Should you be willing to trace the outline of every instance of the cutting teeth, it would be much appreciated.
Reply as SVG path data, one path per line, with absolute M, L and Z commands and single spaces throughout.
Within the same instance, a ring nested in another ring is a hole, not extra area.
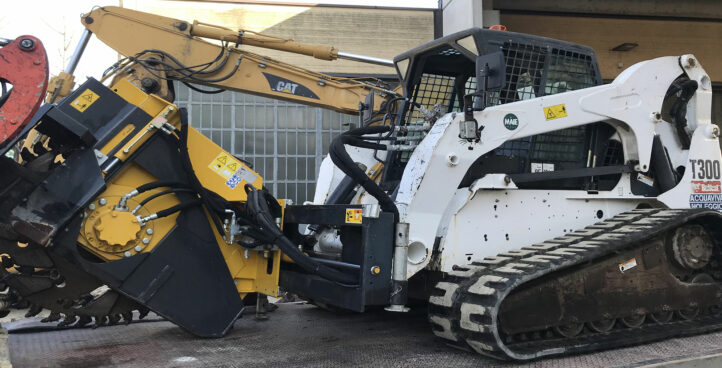
M 139 314 L 139 319 L 141 319 L 141 320 L 145 318 L 149 312 L 149 309 L 144 307 L 140 307 L 138 308 Z
M 40 313 L 41 312 L 43 308 L 39 305 L 31 305 L 28 311 L 26 312 L 25 317 L 28 318 L 33 317 Z
M 92 322 L 92 318 L 90 316 L 82 315 L 81 315 L 78 320 L 74 327 L 82 327 L 87 325 Z
M 107 320 L 107 316 L 94 316 L 95 322 L 92 327 L 93 329 L 106 325 Z
M 116 325 L 119 321 L 121 317 L 120 316 L 120 315 L 115 314 L 117 315 L 108 315 L 108 326 Z
M 45 323 L 50 322 L 54 322 L 60 320 L 62 317 L 59 312 L 52 311 L 49 315 L 48 317 L 42 319 L 41 322 Z
M 131 323 L 133 319 L 133 315 L 132 311 L 130 312 L 126 312 L 121 314 L 122 317 L 125 325 L 126 324 L 127 325 Z
M 68 326 L 74 323 L 75 323 L 78 318 L 76 315 L 74 315 L 70 314 L 72 315 L 68 315 L 60 322 L 59 322 L 57 326 L 59 327 L 63 327 Z

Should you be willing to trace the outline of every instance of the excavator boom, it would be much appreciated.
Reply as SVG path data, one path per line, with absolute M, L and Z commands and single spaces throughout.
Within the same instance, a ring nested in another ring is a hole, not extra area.
M 391 96 L 395 93 L 381 86 L 345 78 L 334 77 L 285 63 L 238 48 L 242 44 L 312 56 L 320 59 L 331 60 L 343 57 L 379 64 L 392 65 L 392 61 L 341 53 L 332 46 L 306 44 L 290 40 L 244 31 L 236 31 L 195 21 L 191 23 L 185 21 L 127 9 L 109 6 L 97 8 L 82 16 L 83 25 L 105 43 L 132 61 L 146 61 L 150 55 L 161 55 L 160 65 L 156 72 L 161 67 L 178 69 L 178 73 L 170 73 L 168 77 L 186 82 L 246 93 L 331 109 L 342 113 L 358 115 L 361 103 L 374 106 L 373 111 L 379 111 L 384 98 L 377 98 L 375 103 L 366 97 L 371 93 L 383 97 Z M 201 66 L 199 72 L 184 72 L 185 66 Z M 200 37 L 221 40 L 221 45 L 206 41 Z

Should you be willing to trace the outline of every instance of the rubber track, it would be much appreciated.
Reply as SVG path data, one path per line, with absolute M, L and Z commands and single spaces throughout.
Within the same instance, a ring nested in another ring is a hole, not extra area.
M 635 329 L 617 329 L 605 334 L 582 334 L 573 338 L 557 338 L 506 345 L 500 337 L 497 314 L 504 298 L 520 285 L 553 272 L 596 259 L 630 248 L 689 221 L 703 218 L 713 226 L 706 226 L 714 237 L 722 221 L 722 215 L 716 211 L 700 209 L 678 210 L 654 209 L 640 209 L 622 213 L 609 219 L 551 240 L 499 254 L 448 273 L 435 287 L 429 300 L 429 318 L 434 334 L 459 347 L 472 349 L 481 354 L 499 359 L 529 360 L 545 356 L 567 354 L 606 349 L 651 341 L 684 334 L 700 333 L 722 328 L 722 317 L 709 317 L 691 321 L 673 321 L 662 325 L 649 323 Z

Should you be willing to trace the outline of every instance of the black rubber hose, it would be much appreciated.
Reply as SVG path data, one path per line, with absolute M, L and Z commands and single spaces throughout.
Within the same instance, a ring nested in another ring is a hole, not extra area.
M 161 187 L 182 188 L 188 188 L 188 185 L 184 183 L 175 181 L 155 181 L 157 182 L 152 182 L 141 185 L 134 189 L 139 193 L 142 193 L 149 190 Z
M 199 199 L 188 201 L 180 203 L 172 207 L 156 212 L 157 218 L 161 218 L 190 207 L 199 205 L 203 202 Z
M 395 221 L 398 221 L 398 210 L 394 202 L 385 191 L 382 190 L 378 184 L 367 176 L 365 172 L 358 167 L 345 149 L 345 144 L 371 149 L 386 150 L 386 145 L 362 141 L 361 135 L 370 134 L 383 133 L 388 131 L 392 128 L 388 126 L 370 126 L 353 130 L 345 133 L 335 138 L 330 145 L 329 154 L 334 164 L 348 176 L 361 186 L 379 202 L 381 209 L 387 212 L 393 213 L 395 217 Z
M 189 127 L 187 109 L 181 107 L 180 112 L 180 129 L 178 143 L 179 141 L 179 153 L 182 165 L 186 171 L 186 175 L 192 187 L 199 194 L 204 205 L 208 210 L 210 217 L 220 235 L 225 233 L 219 214 L 225 212 L 227 202 L 217 194 L 203 187 L 196 175 L 189 157 L 188 144 L 188 133 Z
M 271 195 L 263 192 L 263 190 L 258 190 L 249 185 L 246 185 L 247 195 L 247 205 L 252 215 L 256 221 L 265 231 L 270 232 L 273 236 L 273 244 L 277 245 L 283 253 L 292 259 L 296 264 L 307 272 L 349 287 L 356 287 L 358 282 L 357 277 L 323 265 L 313 260 L 301 252 L 295 244 L 283 234 L 276 224 L 273 217 L 271 215 L 271 211 L 267 202 L 267 197 Z
M 168 190 L 162 191 L 154 194 L 146 198 L 138 204 L 140 205 L 138 206 L 143 206 L 152 200 L 158 197 L 172 193 L 185 192 L 195 193 L 195 191 L 189 188 L 174 188 Z

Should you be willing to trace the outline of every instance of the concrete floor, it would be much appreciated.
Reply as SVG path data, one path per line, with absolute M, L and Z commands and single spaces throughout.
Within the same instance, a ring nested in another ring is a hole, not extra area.
M 589 354 L 542 360 L 520 365 L 514 363 L 494 361 L 468 352 L 450 348 L 430 333 L 423 307 L 406 314 L 393 314 L 381 311 L 362 314 L 334 314 L 305 304 L 283 304 L 265 321 L 256 321 L 251 314 L 239 320 L 227 336 L 220 339 L 199 339 L 166 321 L 145 322 L 95 329 L 86 328 L 39 332 L 33 329 L 36 324 L 28 320 L 3 324 L 15 332 L 9 333 L 8 346 L 13 367 L 288 367 L 344 367 L 348 366 L 399 367 L 437 366 L 450 367 L 643 367 L 717 367 L 722 365 L 722 332 L 671 340 L 645 345 Z M 21 326 L 31 327 L 22 332 Z

